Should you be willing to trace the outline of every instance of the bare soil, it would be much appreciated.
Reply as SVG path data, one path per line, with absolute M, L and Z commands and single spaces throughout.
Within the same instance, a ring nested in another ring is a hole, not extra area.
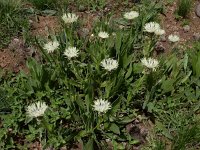
M 60 27 L 60 22 L 57 16 L 38 16 L 36 17 L 31 17 L 29 21 L 31 22 L 31 35 L 34 36 L 41 36 L 46 37 L 50 34 L 54 34 L 59 31 L 61 26 Z
M 23 70 L 26 72 L 28 72 L 28 70 L 26 66 L 26 60 L 30 57 L 35 57 L 38 61 L 39 59 L 39 55 L 36 51 L 34 47 L 29 47 L 26 45 L 25 44 L 22 38 L 20 38 L 16 37 L 12 39 L 10 43 L 6 49 L 0 50 L 0 67 L 6 71 L 11 71 L 15 73 L 17 73 L 21 70 Z
M 165 14 L 160 16 L 163 29 L 165 29 L 166 33 L 165 40 L 160 41 L 159 43 L 166 53 L 171 51 L 171 45 L 167 39 L 168 35 L 172 34 L 176 34 L 180 36 L 180 40 L 179 44 L 183 46 L 186 42 L 188 47 L 194 40 L 194 33 L 200 33 L 200 18 L 196 16 L 195 11 L 196 5 L 200 2 L 196 1 L 193 1 L 193 6 L 190 14 L 187 19 L 189 24 L 190 30 L 185 32 L 183 26 L 183 19 L 177 20 L 175 16 L 175 12 L 177 8 L 177 3 L 175 2 L 170 5 L 166 5 L 166 9 Z M 0 51 L 0 68 L 7 69 L 12 71 L 17 72 L 21 69 L 25 69 L 25 62 L 28 56 L 31 56 L 34 50 L 30 50 L 29 48 L 25 47 L 22 41 L 21 37 L 14 37 L 10 43 L 7 48 Z M 88 30 L 88 34 L 91 34 L 91 30 L 94 22 L 109 13 L 111 9 L 116 13 L 114 17 L 119 17 L 125 9 L 133 7 L 135 3 L 132 3 L 124 8 L 123 5 L 120 6 L 112 0 L 110 0 L 104 9 L 96 12 L 86 10 L 84 11 L 79 11 L 75 6 L 71 5 L 69 9 L 76 10 L 78 15 L 83 19 L 83 27 Z M 38 36 L 46 38 L 50 35 L 59 32 L 61 27 L 61 23 L 57 16 L 32 16 L 29 21 L 31 25 L 31 36 Z M 81 35 L 83 31 L 80 31 Z M 30 7 L 32 5 L 27 5 Z
M 200 2 L 196 1 L 193 1 L 191 0 L 193 6 L 191 10 L 191 12 L 186 19 L 186 21 L 190 24 L 188 24 L 190 28 L 189 31 L 185 31 L 183 27 L 184 27 L 184 19 L 179 19 L 181 20 L 176 19 L 175 14 L 175 12 L 177 8 L 177 2 L 175 2 L 170 5 L 166 6 L 166 10 L 164 15 L 161 15 L 161 23 L 166 32 L 166 41 L 161 42 L 164 47 L 166 50 L 166 52 L 169 52 L 171 49 L 171 45 L 167 38 L 170 34 L 175 34 L 179 36 L 180 38 L 180 40 L 179 45 L 183 45 L 187 44 L 187 46 L 190 46 L 194 41 L 195 40 L 194 35 L 195 33 L 199 33 L 200 35 L 200 19 L 197 15 L 196 17 L 195 11 L 196 5 Z

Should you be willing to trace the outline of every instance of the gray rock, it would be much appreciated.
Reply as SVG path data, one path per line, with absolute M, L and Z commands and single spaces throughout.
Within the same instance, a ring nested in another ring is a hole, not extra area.
M 89 35 L 89 29 L 88 28 L 84 28 L 82 29 L 83 35 L 83 37 L 85 37 Z
M 187 25 L 183 26 L 184 33 L 185 32 L 189 32 L 190 30 L 190 26 L 188 25 Z
M 200 2 L 197 6 L 195 11 L 197 16 L 200 17 Z
M 160 38 L 161 43 L 162 42 L 166 42 L 166 36 L 165 35 L 161 35 Z
M 200 41 L 200 33 L 194 33 L 193 36 L 194 40 L 199 41 Z
M 29 23 L 32 24 L 33 24 L 33 20 L 29 19 Z
M 158 54 L 162 53 L 166 51 L 166 48 L 161 44 L 163 43 L 158 42 L 157 44 L 156 42 L 155 50 L 157 54 Z
M 84 38 L 89 35 L 89 29 L 87 28 L 83 28 L 78 31 L 78 35 Z

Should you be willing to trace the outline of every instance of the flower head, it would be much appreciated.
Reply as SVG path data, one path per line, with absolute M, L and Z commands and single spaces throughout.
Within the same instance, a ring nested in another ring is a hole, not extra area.
M 78 56 L 79 50 L 75 47 L 69 47 L 65 49 L 64 55 L 68 57 L 70 59 L 74 57 L 77 57 Z
M 50 53 L 55 52 L 53 51 L 59 47 L 59 45 L 58 41 L 54 40 L 55 41 L 51 41 L 47 43 L 44 45 L 44 49 L 46 49 L 48 53 Z
M 164 34 L 165 34 L 165 30 L 161 29 L 157 29 L 155 32 L 156 35 L 160 36 Z
M 155 71 L 159 64 L 158 60 L 152 58 L 148 58 L 147 60 L 147 58 L 143 58 L 141 61 L 143 65 L 150 69 L 154 69 L 152 70 Z
M 124 14 L 124 16 L 125 19 L 131 20 L 138 17 L 139 15 L 139 13 L 135 11 L 131 11 Z
M 102 31 L 98 33 L 98 35 L 99 37 L 105 39 L 103 38 L 108 38 L 109 36 L 110 35 L 106 32 Z
M 168 40 L 174 43 L 179 41 L 180 40 L 179 36 L 175 35 L 172 35 L 172 34 L 168 36 Z
M 118 61 L 110 58 L 106 59 L 105 59 L 101 61 L 101 66 L 106 70 L 110 71 L 118 68 Z
M 35 118 L 43 115 L 45 111 L 48 107 L 44 102 L 38 102 L 33 104 L 32 104 L 27 107 L 27 112 L 28 116 L 33 117 L 34 118 L 35 116 Z
M 94 110 L 100 113 L 104 113 L 108 111 L 110 109 L 111 109 L 110 101 L 109 103 L 108 101 L 101 99 L 99 99 L 95 101 L 93 106 Z
M 63 14 L 62 19 L 66 24 L 72 23 L 77 21 L 78 17 L 76 14 L 72 13 L 68 13 L 66 14 L 67 13 Z
M 154 22 L 148 22 L 150 23 L 146 23 L 144 27 L 146 32 L 152 33 L 159 29 L 160 29 L 160 25 L 158 23 Z

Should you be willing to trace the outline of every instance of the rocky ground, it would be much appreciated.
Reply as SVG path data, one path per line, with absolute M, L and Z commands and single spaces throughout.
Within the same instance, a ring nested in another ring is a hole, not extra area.
M 180 44 L 184 45 L 186 43 L 191 43 L 196 40 L 196 41 L 200 40 L 200 1 L 194 1 L 193 6 L 191 12 L 186 20 L 186 24 L 182 20 L 178 20 L 174 14 L 177 6 L 175 2 L 170 4 L 166 4 L 165 9 L 165 13 L 160 16 L 162 25 L 166 32 L 166 35 L 162 37 L 158 45 L 157 50 L 165 52 L 170 52 L 170 44 L 167 40 L 168 35 L 172 34 L 176 34 L 180 36 Z M 10 43 L 7 48 L 0 51 L 0 67 L 6 69 L 10 69 L 17 73 L 21 69 L 25 69 L 25 60 L 31 56 L 35 56 L 36 51 L 34 47 L 27 47 L 23 42 L 22 37 L 14 37 Z M 54 16 L 38 16 L 36 17 L 30 17 L 31 31 L 32 36 L 48 36 L 50 31 L 52 33 L 58 31 L 60 26 L 58 17 Z M 81 34 L 85 34 L 85 35 L 89 34 L 90 30 L 92 26 L 92 22 L 103 14 L 109 12 L 113 5 L 108 5 L 103 12 L 93 13 L 86 11 L 78 12 L 79 15 L 86 19 L 84 20 L 85 28 L 79 32 Z M 120 7 L 119 10 L 124 11 Z M 116 5 L 114 8 L 118 8 Z M 72 7 L 71 9 L 73 9 L 73 5 Z M 121 11 L 116 11 L 119 12 Z
M 166 35 L 161 37 L 160 41 L 157 46 L 157 50 L 167 53 L 170 52 L 170 44 L 167 39 L 168 35 L 172 34 L 176 34 L 180 36 L 180 42 L 179 44 L 183 45 L 187 43 L 188 47 L 193 41 L 200 41 L 200 1 L 194 1 L 193 6 L 191 12 L 185 22 L 180 19 L 178 20 L 175 15 L 175 11 L 177 6 L 176 2 L 171 3 L 165 5 L 165 13 L 160 15 L 160 18 L 163 29 L 166 31 Z M 17 73 L 21 69 L 25 69 L 25 62 L 28 57 L 36 56 L 36 47 L 32 46 L 32 47 L 26 45 L 21 37 L 13 37 L 8 47 L 0 51 L 0 67 L 4 69 L 8 69 L 13 71 Z M 31 25 L 31 36 L 40 36 L 47 37 L 50 33 L 54 33 L 60 29 L 60 23 L 58 17 L 54 16 L 39 16 L 35 17 L 29 17 L 29 21 Z M 103 14 L 107 13 L 112 9 L 116 9 L 116 16 L 117 16 L 123 12 L 123 7 L 112 5 L 112 0 L 106 7 L 105 9 L 99 12 L 93 12 L 82 10 L 76 13 L 82 18 L 85 18 L 84 23 L 84 28 L 79 32 L 85 36 L 91 33 L 90 32 L 92 27 L 92 23 L 96 19 L 100 18 Z M 72 5 L 70 9 L 76 9 Z M 131 3 L 130 6 L 131 9 Z
M 174 13 L 175 13 L 177 7 L 177 3 L 175 2 L 166 6 L 165 14 L 161 15 L 161 23 L 166 32 L 166 35 L 161 38 L 161 41 L 160 46 L 164 48 L 162 49 L 166 52 L 170 52 L 170 44 L 167 40 L 168 35 L 172 34 L 176 34 L 179 35 L 180 39 L 180 40 L 179 44 L 182 45 L 188 44 L 186 45 L 189 46 L 195 41 L 199 41 L 200 39 L 200 2 L 196 1 L 193 1 L 193 6 L 191 12 L 185 20 L 183 21 L 179 19 L 179 21 L 176 17 Z

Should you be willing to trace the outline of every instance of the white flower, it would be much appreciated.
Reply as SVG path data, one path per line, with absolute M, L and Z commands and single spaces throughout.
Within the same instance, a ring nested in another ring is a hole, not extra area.
M 154 22 L 148 22 L 150 23 L 146 23 L 144 27 L 146 32 L 152 33 L 159 29 L 160 29 L 160 25 L 158 23 Z
M 118 68 L 118 61 L 110 58 L 106 59 L 105 59 L 101 61 L 101 66 L 105 69 L 109 71 L 113 70 Z
M 43 115 L 45 111 L 48 107 L 44 102 L 38 102 L 33 104 L 32 104 L 27 107 L 27 112 L 28 116 L 32 117 L 35 118 L 33 117 L 38 117 Z
M 106 32 L 101 31 L 101 32 L 98 33 L 98 36 L 101 38 L 108 38 L 109 36 L 110 35 Z
M 50 53 L 55 52 L 53 51 L 59 47 L 59 45 L 58 41 L 54 40 L 56 41 L 51 41 L 47 43 L 44 45 L 44 49 L 46 49 L 48 53 Z
M 147 67 L 148 68 L 153 69 L 154 72 L 156 70 L 156 66 L 157 68 L 159 64 L 158 60 L 152 58 L 148 58 L 147 60 L 147 58 L 143 58 L 141 61 L 143 65 Z
M 139 15 L 139 13 L 135 11 L 130 11 L 132 12 L 128 12 L 124 14 L 124 18 L 130 20 L 131 20 L 138 17 Z
M 168 40 L 172 42 L 178 42 L 180 40 L 179 36 L 175 35 L 172 35 L 172 34 L 168 36 Z
M 64 55 L 68 57 L 70 59 L 74 57 L 77 57 L 78 56 L 79 50 L 75 47 L 69 47 L 65 49 Z
M 165 34 L 165 30 L 161 29 L 157 29 L 155 32 L 155 34 L 160 36 L 164 34 Z
M 104 111 L 104 113 L 110 109 L 111 109 L 110 101 L 109 103 L 108 101 L 101 99 L 99 99 L 95 101 L 93 106 L 94 110 L 100 112 L 98 113 L 103 113 Z
M 72 13 L 68 13 L 66 14 L 67 13 L 63 14 L 62 19 L 66 24 L 76 22 L 78 18 L 78 16 L 76 14 Z

